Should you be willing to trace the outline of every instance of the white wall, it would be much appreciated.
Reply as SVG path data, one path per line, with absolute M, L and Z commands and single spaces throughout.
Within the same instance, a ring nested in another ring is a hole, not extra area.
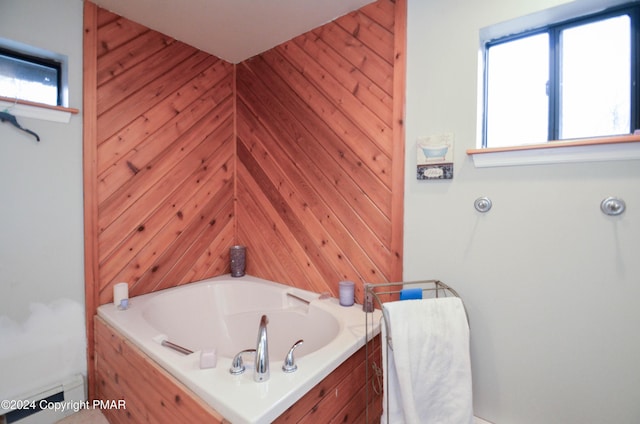
M 454 0 L 442 1 L 409 0 L 405 254 L 405 279 L 439 278 L 455 287 L 464 298 L 471 318 L 475 414 L 499 424 L 639 422 L 640 346 L 637 327 L 640 322 L 640 240 L 640 163 L 634 161 L 476 169 L 464 150 L 475 147 L 478 28 L 560 3 L 552 0 L 531 2 Z M 47 321 L 50 336 L 84 323 L 73 305 L 83 303 L 82 170 L 81 114 L 73 116 L 69 125 L 23 118 L 20 123 L 42 135 L 41 143 L 3 123 L 0 130 L 0 328 L 41 335 L 43 329 L 33 324 Z M 81 108 L 82 0 L 1 0 L 0 5 L 0 36 L 69 56 L 70 106 Z M 416 181 L 415 138 L 452 130 L 456 136 L 455 175 L 452 181 Z M 43 350 L 32 359 L 37 379 L 48 377 L 38 370 L 55 370 L 57 355 L 77 358 L 84 369 L 84 352 Z M 609 194 L 625 198 L 629 210 L 619 218 L 606 217 L 599 210 L 599 202 Z M 7 375 L 22 374 L 21 382 L 31 379 L 24 368 L 0 358 L 0 393 L 7 393 Z M 485 194 L 495 202 L 492 210 L 483 216 L 473 209 L 473 200 Z M 36 344 L 36 340 L 21 338 L 21 344 Z M 49 306 L 30 309 L 33 301 Z
M 84 329 L 83 220 L 82 175 L 82 114 L 77 114 L 66 124 L 18 117 L 20 124 L 40 134 L 41 140 L 38 144 L 31 135 L 19 131 L 6 123 L 0 124 L 0 366 L 1 371 L 0 394 L 8 395 L 57 378 L 58 374 L 86 369 Z M 69 61 L 69 102 L 71 107 L 81 109 L 82 102 L 82 0 L 1 0 L 0 5 L 0 37 L 67 56 Z
M 457 289 L 467 305 L 471 323 L 475 415 L 499 424 L 583 423 L 640 423 L 639 387 L 640 383 L 640 302 L 640 161 L 624 161 L 476 169 L 465 151 L 476 146 L 476 125 L 478 32 L 480 28 L 556 5 L 563 1 L 463 0 L 440 1 L 408 0 L 408 46 L 404 280 L 438 278 Z M 451 131 L 456 136 L 454 179 L 449 181 L 416 181 L 416 138 Z M 611 194 L 625 199 L 628 209 L 621 217 L 606 217 L 599 209 L 600 201 Z M 494 208 L 484 215 L 474 211 L 473 202 L 479 196 L 489 196 Z

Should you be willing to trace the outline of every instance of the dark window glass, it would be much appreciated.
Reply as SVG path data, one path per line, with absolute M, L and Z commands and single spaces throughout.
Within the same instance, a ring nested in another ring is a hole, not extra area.
M 43 60 L 0 50 L 0 95 L 5 97 L 21 99 L 51 105 L 61 105 L 60 82 L 60 64 L 52 61 Z

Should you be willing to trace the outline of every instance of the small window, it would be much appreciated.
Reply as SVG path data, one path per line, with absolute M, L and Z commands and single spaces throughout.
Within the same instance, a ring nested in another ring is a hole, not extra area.
M 27 55 L 6 49 L 0 48 L 0 96 L 35 102 L 55 106 L 63 106 L 62 71 L 62 63 L 55 60 Z
M 545 143 L 549 141 L 629 134 L 638 126 L 637 111 L 634 102 L 638 99 L 636 79 L 636 39 L 638 6 L 634 5 L 557 23 L 526 32 L 490 40 L 484 44 L 484 88 L 483 147 L 501 147 Z

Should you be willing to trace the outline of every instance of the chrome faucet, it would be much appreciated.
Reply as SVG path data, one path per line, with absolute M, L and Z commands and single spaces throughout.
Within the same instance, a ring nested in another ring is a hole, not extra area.
M 291 347 L 285 358 L 282 368 L 283 371 L 287 373 L 295 372 L 298 368 L 294 360 L 294 350 L 298 347 L 303 344 L 304 340 L 300 339 Z
M 267 381 L 270 377 L 269 364 L 268 348 L 267 329 L 268 319 L 266 315 L 262 315 L 259 327 L 255 357 L 254 377 L 254 381 L 259 382 Z
M 246 369 L 242 358 L 243 354 L 248 353 L 255 353 L 255 349 L 247 349 L 241 351 L 234 356 L 231 367 L 228 371 L 233 375 L 238 375 L 243 374 Z

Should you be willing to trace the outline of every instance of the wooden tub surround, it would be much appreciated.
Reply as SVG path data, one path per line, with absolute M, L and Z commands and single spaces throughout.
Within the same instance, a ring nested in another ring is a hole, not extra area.
M 182 422 L 201 423 L 207 422 L 218 423 L 225 422 L 223 418 L 148 357 L 135 346 L 120 335 L 97 316 L 95 322 L 96 357 L 95 366 L 97 378 L 97 399 L 124 399 L 126 403 L 126 410 L 106 409 L 103 412 L 111 424 L 136 422 L 139 423 L 178 423 Z
M 113 422 L 174 422 L 169 417 L 192 417 L 191 423 L 203 416 L 220 423 L 224 420 L 190 393 L 94 316 L 98 306 L 112 301 L 113 284 L 127 281 L 131 297 L 228 273 L 230 245 L 247 245 L 247 274 L 316 292 L 338 295 L 338 281 L 356 281 L 356 302 L 362 303 L 364 282 L 402 281 L 404 178 L 404 131 L 406 0 L 379 0 L 241 63 L 232 64 L 84 1 L 83 133 L 85 273 L 89 398 L 131 398 L 126 415 L 105 411 Z M 329 416 L 347 422 L 364 422 L 353 414 L 364 409 L 364 353 L 357 353 L 311 392 L 316 393 L 280 418 L 285 422 L 330 422 Z M 339 388 L 339 399 L 330 396 Z
M 126 339 L 100 318 L 95 317 L 97 394 L 99 399 L 125 399 L 126 409 L 107 409 L 102 411 L 111 424 L 128 423 L 229 423 L 223 417 Z M 275 423 L 365 423 L 367 415 L 366 405 L 369 399 L 368 423 L 379 423 L 382 405 L 381 394 L 373 389 L 377 384 L 373 364 L 381 365 L 380 339 L 378 335 L 369 345 L 369 362 L 365 361 L 365 347 L 360 349 L 278 418 Z M 370 366 L 369 381 L 366 381 L 365 366 Z

